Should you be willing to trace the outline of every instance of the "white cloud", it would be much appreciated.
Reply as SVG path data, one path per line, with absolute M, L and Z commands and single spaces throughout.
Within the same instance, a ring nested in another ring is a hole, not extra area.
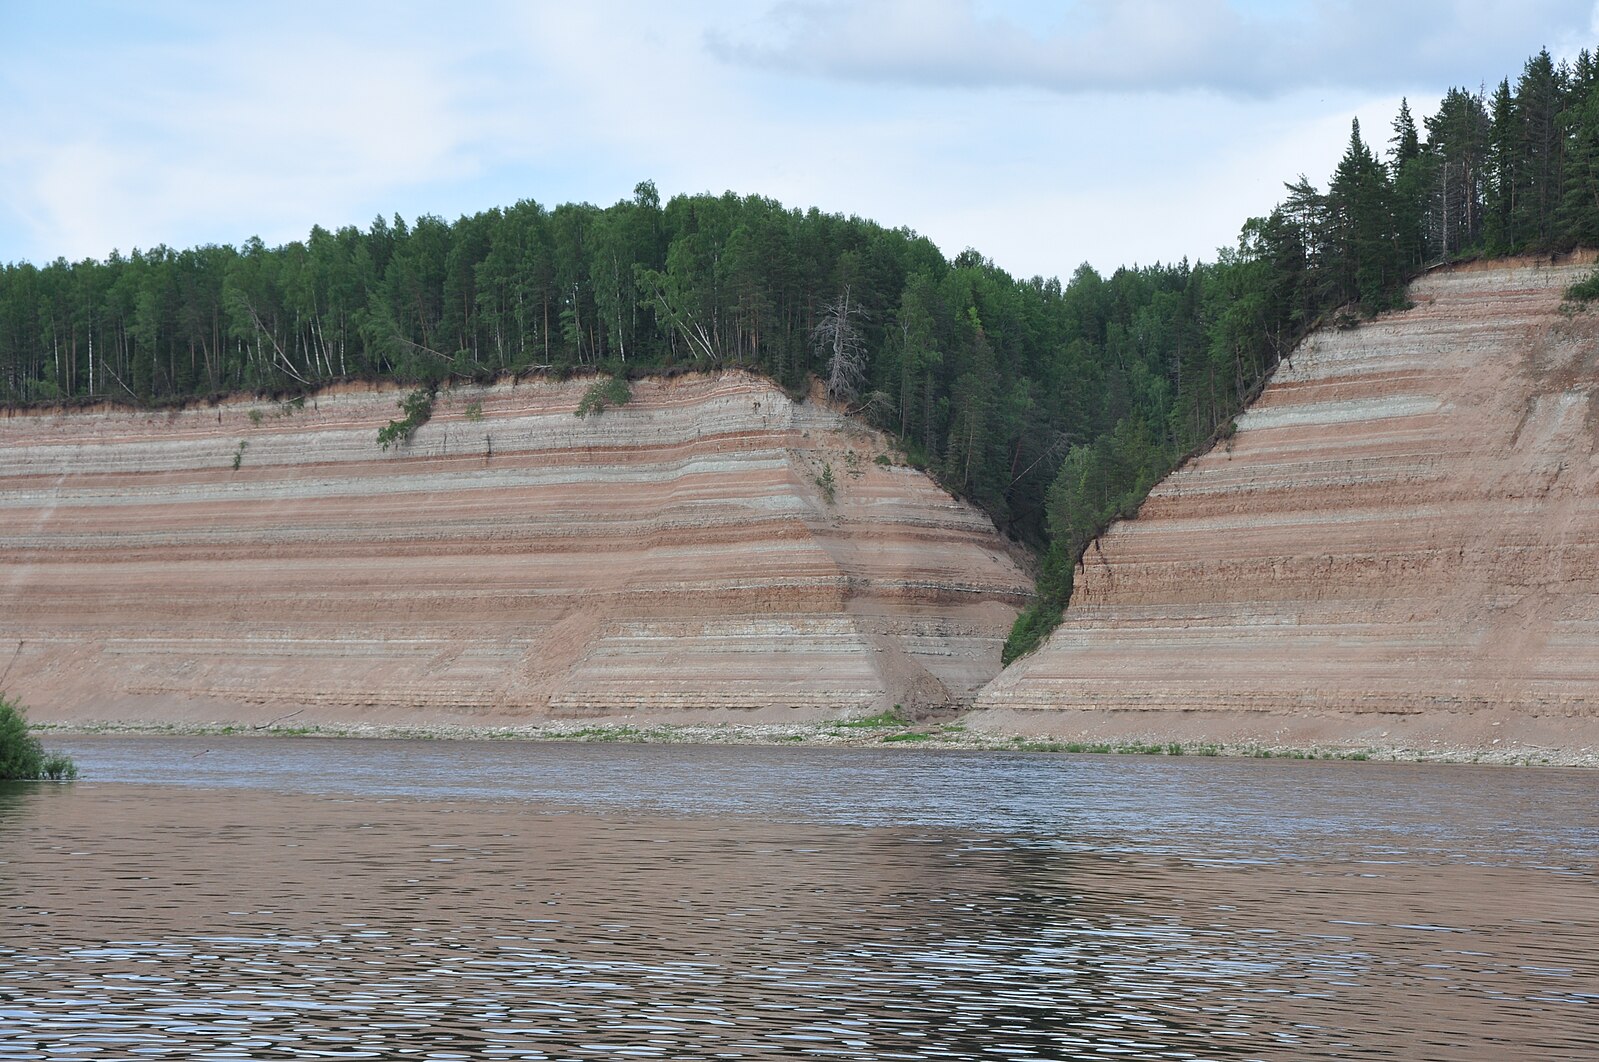
M 1052 25 L 1026 24 L 1003 5 L 979 5 L 973 0 L 868 0 L 849 4 L 817 0 L 787 0 L 772 7 L 753 31 L 737 34 L 716 30 L 707 35 L 712 51 L 726 60 L 844 79 L 950 87 L 1028 87 L 1063 93 L 1209 91 L 1256 96 L 1275 96 L 1309 87 L 1396 89 L 1427 82 L 1445 84 L 1520 60 L 1541 46 L 1570 48 L 1572 28 L 1591 18 L 1588 0 L 1312 0 L 1299 4 L 1268 4 L 1223 0 L 1082 0 L 1064 8 Z
M 255 232 L 275 242 L 304 235 L 312 221 L 337 223 L 408 185 L 469 179 L 475 162 L 464 146 L 477 132 L 473 114 L 459 103 L 462 81 L 422 39 L 353 41 L 290 19 L 284 23 L 220 25 L 197 40 L 138 45 L 101 42 L 80 56 L 82 79 L 51 77 L 48 58 L 26 59 L 10 80 L 18 89 L 6 114 L 14 163 L 0 175 L 0 194 L 12 204 L 33 241 L 67 257 L 104 256 L 114 247 L 238 241 Z
M 575 4 L 509 2 L 456 9 L 436 3 L 275 6 L 270 18 L 240 7 L 194 3 L 123 9 L 110 37 L 92 19 L 8 30 L 0 4 L 0 127 L 8 130 L 0 173 L 0 260 L 103 256 L 114 248 L 302 238 L 312 225 L 366 224 L 377 213 L 458 215 L 526 199 L 607 203 L 628 196 L 637 180 L 654 179 L 663 193 L 736 190 L 917 229 L 952 254 L 972 245 L 1018 276 L 1067 274 L 1083 259 L 1099 266 L 1205 256 L 1233 240 L 1244 217 L 1267 211 L 1298 172 L 1323 183 L 1356 112 L 1375 147 L 1385 142 L 1393 95 L 1407 91 L 1419 119 L 1451 83 L 1496 82 L 1564 23 L 1557 0 L 1531 0 L 1508 33 L 1481 34 L 1489 0 L 1456 4 L 1440 19 L 1437 6 L 1305 0 L 1290 17 L 1275 0 L 1038 4 L 972 0 L 747 6 L 728 0 L 685 8 L 624 0 Z M 1240 43 L 1293 19 L 1318 28 L 1328 53 L 1262 92 L 1216 91 L 1221 66 L 1240 66 L 1232 81 L 1248 88 L 1264 60 L 1239 59 Z M 1425 69 L 1453 47 L 1462 51 L 1449 76 L 1390 85 L 1393 67 Z M 1306 88 L 1320 67 L 1356 61 L 1352 88 Z M 1062 91 L 1087 68 L 1116 84 Z M 1452 23 L 1471 27 L 1489 42 L 1466 45 Z M 1404 39 L 1378 40 L 1382 27 L 1404 29 Z

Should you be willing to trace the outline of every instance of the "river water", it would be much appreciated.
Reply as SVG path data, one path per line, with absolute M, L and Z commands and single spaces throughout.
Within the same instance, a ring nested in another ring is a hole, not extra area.
M 0 788 L 0 1059 L 779 1059 L 1599 1059 L 1599 773 L 1569 770 L 835 749 L 329 740 L 77 738 L 50 742 L 76 756 L 86 781 Z

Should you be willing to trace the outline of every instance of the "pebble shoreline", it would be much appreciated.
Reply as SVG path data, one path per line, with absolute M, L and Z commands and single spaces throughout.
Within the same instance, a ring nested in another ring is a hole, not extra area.
M 1154 741 L 1068 741 L 1032 739 L 968 729 L 958 723 L 869 725 L 856 721 L 797 724 L 700 724 L 641 726 L 618 724 L 557 723 L 508 727 L 359 725 L 255 726 L 107 721 L 69 724 L 32 724 L 31 729 L 40 735 L 359 738 L 402 740 L 502 740 L 610 743 L 835 747 L 856 748 L 903 747 L 916 749 L 1075 754 L 1186 756 L 1239 758 L 1599 768 L 1599 749 L 1573 750 L 1536 747 L 1360 746 Z

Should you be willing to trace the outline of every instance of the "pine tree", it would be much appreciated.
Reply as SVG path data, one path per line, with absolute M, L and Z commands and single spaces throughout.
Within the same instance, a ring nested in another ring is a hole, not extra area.
M 1432 182 L 1433 160 L 1422 152 L 1417 129 L 1406 99 L 1402 99 L 1400 109 L 1394 121 L 1390 167 L 1394 187 L 1393 206 L 1398 258 L 1405 269 L 1419 268 L 1426 260 L 1426 224 L 1427 200 Z
M 1424 121 L 1429 134 L 1426 150 L 1433 161 L 1426 226 L 1429 257 L 1445 258 L 1477 245 L 1482 236 L 1484 207 L 1483 200 L 1489 165 L 1491 123 L 1481 96 L 1455 87 L 1446 94 L 1436 114 Z
M 1400 108 L 1392 126 L 1394 134 L 1390 141 L 1391 149 L 1391 165 L 1396 173 L 1406 164 L 1420 156 L 1421 150 L 1417 128 L 1406 98 L 1402 98 Z
M 1371 312 L 1388 307 L 1395 300 L 1397 288 L 1403 277 L 1394 225 L 1393 197 L 1386 170 L 1362 139 L 1357 118 L 1352 123 L 1350 142 L 1333 176 L 1327 197 L 1329 218 L 1333 233 L 1333 272 L 1335 288 L 1343 301 L 1357 301 Z
M 1518 229 L 1518 221 L 1524 212 L 1518 208 L 1518 197 L 1524 185 L 1520 172 L 1524 160 L 1519 153 L 1520 144 L 1514 100 L 1507 78 L 1497 87 L 1492 98 L 1489 168 L 1485 206 L 1484 239 L 1490 254 L 1508 254 L 1522 245 L 1523 235 Z
M 1515 126 L 1511 141 L 1521 165 L 1516 175 L 1517 194 L 1511 207 L 1516 240 L 1508 249 L 1531 248 L 1545 251 L 1553 245 L 1564 158 L 1564 144 L 1558 119 L 1565 95 L 1566 71 L 1555 66 L 1546 49 L 1528 61 L 1516 86 L 1513 111 Z
M 1558 229 L 1558 243 L 1561 248 L 1599 243 L 1599 62 L 1585 49 L 1579 55 L 1573 69 L 1567 105 L 1560 117 L 1566 146 Z

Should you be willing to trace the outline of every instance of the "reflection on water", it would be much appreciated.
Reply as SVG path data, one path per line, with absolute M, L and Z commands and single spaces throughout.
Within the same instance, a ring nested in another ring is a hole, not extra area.
M 0 1058 L 1162 1058 L 1591 1058 L 1599 1051 L 1598 832 L 1591 774 L 1328 765 L 494 744 L 129 740 L 69 744 L 96 782 L 0 790 Z M 200 785 L 174 785 L 197 761 L 209 765 Z

